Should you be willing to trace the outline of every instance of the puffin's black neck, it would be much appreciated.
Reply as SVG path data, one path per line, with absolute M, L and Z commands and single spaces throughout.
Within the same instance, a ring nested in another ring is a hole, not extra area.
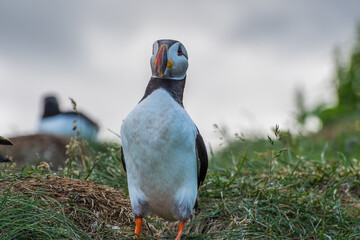
M 168 92 L 173 98 L 176 102 L 178 102 L 182 107 L 183 105 L 183 96 L 186 79 L 186 77 L 183 78 L 185 79 L 180 80 L 176 80 L 165 78 L 161 78 L 151 77 L 151 78 L 148 84 L 144 95 L 140 102 L 143 100 L 153 92 L 158 89 L 162 88 Z

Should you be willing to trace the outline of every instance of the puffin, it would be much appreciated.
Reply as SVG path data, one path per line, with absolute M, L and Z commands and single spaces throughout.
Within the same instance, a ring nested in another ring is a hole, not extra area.
M 0 136 L 0 145 L 13 145 L 13 143 L 8 139 L 2 136 Z M 11 161 L 8 157 L 1 154 L 0 155 L 0 162 L 11 162 Z
M 45 133 L 63 136 L 72 137 L 77 135 L 76 130 L 79 130 L 81 138 L 91 141 L 95 141 L 99 130 L 99 126 L 92 120 L 84 114 L 80 112 L 71 111 L 65 112 L 61 112 L 59 109 L 59 104 L 57 99 L 54 95 L 49 95 L 44 98 L 44 111 L 38 126 L 38 133 Z M 74 129 L 74 124 L 76 124 L 77 129 Z
M 179 228 L 176 240 L 180 240 L 187 221 L 197 206 L 198 188 L 205 178 L 208 166 L 208 159 L 206 147 L 203 139 L 198 129 L 184 108 L 183 101 L 183 96 L 188 65 L 188 54 L 183 44 L 179 41 L 168 39 L 154 41 L 152 53 L 150 60 L 152 75 L 147 85 L 144 95 L 140 101 L 124 120 L 122 124 L 120 134 L 122 143 L 121 156 L 123 166 L 127 174 L 128 189 L 132 208 L 132 212 L 135 218 L 135 235 L 140 238 L 143 218 L 153 213 L 167 221 L 179 221 Z

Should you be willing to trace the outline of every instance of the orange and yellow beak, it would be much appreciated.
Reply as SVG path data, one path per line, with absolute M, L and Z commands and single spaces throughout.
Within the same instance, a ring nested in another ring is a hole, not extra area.
M 155 70 L 159 77 L 161 77 L 163 76 L 167 66 L 168 59 L 167 52 L 167 48 L 164 44 L 160 46 L 157 56 L 155 60 Z
M 168 50 L 167 45 L 163 44 L 164 45 L 161 45 L 159 49 L 155 60 L 154 61 L 155 70 L 157 74 L 159 77 L 163 77 L 165 72 L 167 68 L 171 68 L 173 66 L 173 62 L 172 61 L 168 59 Z

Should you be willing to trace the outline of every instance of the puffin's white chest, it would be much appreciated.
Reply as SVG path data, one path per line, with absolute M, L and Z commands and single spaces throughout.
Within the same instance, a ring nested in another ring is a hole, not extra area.
M 178 213 L 174 213 L 173 209 L 176 205 L 180 205 L 192 209 L 196 200 L 197 190 L 197 172 L 195 142 L 197 131 L 196 127 L 189 116 L 183 108 L 172 98 L 168 92 L 162 89 L 158 89 L 137 105 L 133 111 L 126 118 L 122 126 L 121 135 L 127 171 L 129 192 L 134 212 L 141 201 L 146 201 L 149 205 L 152 212 L 168 220 L 174 220 L 179 218 Z

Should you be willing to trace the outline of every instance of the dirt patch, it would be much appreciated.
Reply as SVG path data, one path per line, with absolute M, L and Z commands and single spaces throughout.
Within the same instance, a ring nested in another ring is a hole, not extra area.
M 66 145 L 70 142 L 70 138 L 51 135 L 49 134 L 36 134 L 32 135 L 20 136 L 9 138 L 12 141 L 13 145 L 0 145 L 0 152 L 5 155 L 9 156 L 13 163 L 16 163 L 16 167 L 20 168 L 27 164 L 32 165 L 45 161 L 45 162 L 49 163 L 52 170 L 56 170 L 63 165 L 67 157 L 66 154 Z
M 19 180 L 13 183 L 11 182 L 0 182 L 0 189 L 4 189 L 11 186 L 13 184 L 11 191 L 22 192 L 34 192 L 39 190 L 44 191 L 44 194 L 55 199 L 60 203 L 64 203 L 70 206 L 85 207 L 93 212 L 102 220 L 109 224 L 123 228 L 133 227 L 134 219 L 131 210 L 129 198 L 125 196 L 125 192 L 116 190 L 112 188 L 99 185 L 89 181 L 51 176 L 43 178 Z M 88 224 L 81 219 L 77 219 L 78 223 L 83 226 Z

